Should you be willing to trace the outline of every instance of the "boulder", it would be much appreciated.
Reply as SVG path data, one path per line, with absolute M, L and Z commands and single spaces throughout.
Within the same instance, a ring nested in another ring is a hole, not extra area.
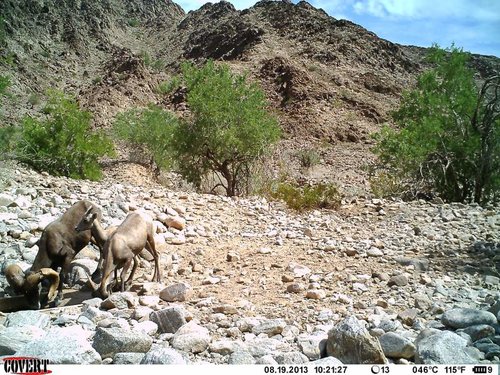
M 53 328 L 48 331 L 46 335 L 30 342 L 14 354 L 18 357 L 35 357 L 47 359 L 53 364 L 97 364 L 101 362 L 101 358 L 99 354 L 91 345 L 87 339 L 90 333 L 79 326 L 73 326 L 61 328 Z
M 467 344 L 467 340 L 450 331 L 443 331 L 445 332 L 435 333 L 422 339 L 418 342 L 415 357 L 415 364 L 472 364 L 476 362 L 465 350 Z
M 152 338 L 148 335 L 141 331 L 132 331 L 120 328 L 106 328 L 98 327 L 92 345 L 95 350 L 100 354 L 102 358 L 113 358 L 116 353 L 125 352 L 131 352 L 146 353 L 151 348 L 152 342 Z
M 331 329 L 328 334 L 327 347 L 327 354 L 337 358 L 345 364 L 384 364 L 388 362 L 385 356 L 378 340 L 371 336 L 363 324 L 355 316 L 350 316 L 342 321 Z
M 192 289 L 190 285 L 186 283 L 175 283 L 177 284 L 172 284 L 168 286 L 161 291 L 159 296 L 163 300 L 169 302 L 183 302 L 189 299 L 192 293 Z
M 488 311 L 466 308 L 456 308 L 444 312 L 441 318 L 441 322 L 446 326 L 457 329 L 460 328 L 465 328 L 474 325 L 484 324 L 488 325 L 492 325 L 497 323 L 497 319 L 495 315 Z
M 155 311 L 150 314 L 150 320 L 154 322 L 158 325 L 158 329 L 160 333 L 175 333 L 182 326 L 187 323 L 186 318 L 187 312 L 180 306 L 173 306 L 157 311 Z
M 379 341 L 385 356 L 393 358 L 402 358 L 409 359 L 413 357 L 415 353 L 416 347 L 411 341 L 404 337 L 394 332 L 388 332 L 379 337 Z
M 195 353 L 199 353 L 205 350 L 208 346 L 211 340 L 211 338 L 207 329 L 197 324 L 193 320 L 180 328 L 175 334 L 172 340 L 172 346 L 173 348 L 187 352 Z
M 40 328 L 33 326 L 23 326 L 19 327 L 8 327 L 4 329 L 0 330 L 0 355 L 10 355 L 21 349 L 26 344 L 45 335 L 45 331 Z
M 171 364 L 179 365 L 183 365 L 187 364 L 187 363 L 183 356 L 178 352 L 174 349 L 165 347 L 158 345 L 154 345 L 146 354 L 140 363 L 143 364 L 154 364 L 173 365 Z
M 37 327 L 43 329 L 47 329 L 50 325 L 50 317 L 48 314 L 42 313 L 38 311 L 32 311 L 29 310 L 25 311 L 20 311 L 7 314 L 7 319 L 5 325 L 7 327 L 13 327 L 32 326 Z

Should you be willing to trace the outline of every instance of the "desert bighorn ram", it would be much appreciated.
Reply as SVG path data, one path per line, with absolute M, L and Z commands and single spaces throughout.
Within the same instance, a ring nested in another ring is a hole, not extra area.
M 155 247 L 153 224 L 151 219 L 146 218 L 142 215 L 134 212 L 129 214 L 117 229 L 111 235 L 105 243 L 104 248 L 104 262 L 103 277 L 99 286 L 89 278 L 89 283 L 94 292 L 105 298 L 109 296 L 108 285 L 108 280 L 114 270 L 116 279 L 117 269 L 122 268 L 121 275 L 121 290 L 124 291 L 126 284 L 132 280 L 137 267 L 137 262 L 135 258 L 145 247 L 150 252 L 154 259 L 155 263 L 155 268 L 153 276 L 153 280 L 160 281 L 159 257 Z M 100 224 L 99 219 L 95 213 L 88 212 L 77 227 L 80 230 L 85 230 L 91 228 L 95 231 L 103 233 L 103 229 Z M 134 263 L 130 276 L 125 280 L 126 274 L 130 267 L 133 261 Z
M 100 219 L 102 215 L 99 207 L 88 201 L 78 201 L 67 210 L 61 217 L 47 225 L 37 243 L 39 248 L 38 252 L 30 269 L 24 274 L 19 266 L 11 266 L 6 269 L 7 280 L 14 290 L 25 295 L 34 308 L 40 308 L 40 296 L 38 283 L 44 279 L 49 279 L 51 283 L 49 294 L 49 302 L 54 298 L 53 285 L 58 284 L 57 300 L 62 299 L 62 286 L 66 279 L 71 262 L 79 251 L 89 244 L 92 236 L 90 230 L 76 232 L 75 227 L 90 208 Z M 60 275 L 56 276 L 58 267 L 61 267 Z M 95 240 L 96 244 L 101 243 Z

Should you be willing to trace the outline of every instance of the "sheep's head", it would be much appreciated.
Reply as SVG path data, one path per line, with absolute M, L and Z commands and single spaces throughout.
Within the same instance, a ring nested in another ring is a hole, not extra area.
M 59 283 L 59 274 L 50 268 L 43 268 L 38 271 L 25 274 L 19 266 L 15 264 L 11 264 L 5 269 L 6 278 L 9 284 L 17 294 L 24 294 L 28 302 L 34 309 L 38 309 L 41 307 L 40 298 L 40 291 L 39 284 L 44 280 L 48 280 L 50 283 L 49 289 L 47 297 L 48 298 L 47 302 L 50 302 L 54 300 L 57 294 L 57 290 Z
M 76 231 L 79 232 L 91 229 L 95 220 L 98 218 L 98 211 L 97 213 L 94 207 L 90 207 L 86 212 L 80 221 L 75 228 Z

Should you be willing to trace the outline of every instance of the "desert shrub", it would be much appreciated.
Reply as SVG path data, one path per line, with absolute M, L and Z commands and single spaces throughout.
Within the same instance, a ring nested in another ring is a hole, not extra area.
M 445 200 L 452 201 L 484 203 L 499 198 L 500 180 L 500 75 L 487 78 L 479 88 L 474 79 L 474 72 L 466 65 L 470 55 L 453 46 L 447 50 L 433 47 L 428 58 L 436 67 L 421 74 L 418 78 L 416 88 L 404 94 L 400 108 L 392 115 L 399 128 L 395 130 L 386 126 L 376 136 L 378 144 L 375 150 L 381 161 L 395 177 L 402 180 L 409 179 L 426 192 L 435 192 Z
M 179 119 L 158 107 L 152 106 L 145 110 L 133 110 L 117 117 L 113 130 L 119 137 L 145 146 L 151 153 L 157 165 L 163 168 L 173 168 L 191 183 L 199 189 L 205 181 L 215 181 L 211 190 L 222 186 L 228 196 L 247 193 L 253 163 L 264 155 L 281 134 L 276 120 L 266 110 L 266 102 L 263 92 L 254 84 L 247 83 L 245 76 L 233 75 L 226 65 L 218 66 L 209 61 L 204 67 L 199 68 L 185 63 L 182 68 L 182 75 L 170 82 L 164 90 L 168 91 L 181 83 L 187 87 L 187 103 L 192 115 Z
M 117 115 L 113 127 L 113 131 L 119 138 L 130 142 L 134 144 L 145 146 L 150 152 L 154 162 L 160 169 L 164 169 L 172 167 L 172 139 L 175 127 L 178 126 L 178 120 L 174 115 L 154 105 L 151 105 L 143 109 L 133 109 Z
M 181 80 L 179 76 L 174 76 L 173 78 L 168 81 L 161 82 L 158 86 L 157 88 L 157 92 L 164 95 L 168 95 L 170 94 L 181 85 Z
M 140 51 L 140 56 L 146 66 L 158 71 L 159 71 L 165 68 L 165 63 L 164 61 L 160 59 L 156 59 L 152 57 L 151 56 L 147 51 Z
M 98 161 L 99 157 L 107 155 L 113 155 L 113 146 L 111 140 L 100 132 L 94 132 L 90 130 L 91 116 L 89 112 L 81 110 L 75 100 L 57 92 L 50 92 L 47 104 L 44 109 L 45 116 L 39 118 L 25 117 L 20 126 L 9 126 L 2 130 L 4 140 L 0 146 L 8 157 L 21 161 L 40 171 L 44 171 L 56 175 L 62 175 L 74 178 L 86 178 L 94 180 L 101 178 L 101 171 Z
M 135 18 L 129 18 L 127 22 L 130 27 L 138 27 L 140 24 L 139 20 Z
M 286 182 L 279 182 L 270 192 L 271 198 L 284 201 L 289 208 L 300 211 L 315 209 L 339 209 L 341 202 L 341 195 L 336 186 L 332 184 L 327 184 L 307 185 L 302 187 Z
M 409 185 L 407 181 L 402 181 L 397 175 L 385 172 L 379 172 L 378 174 L 370 177 L 369 181 L 372 194 L 377 198 L 386 198 L 398 196 L 403 197 L 409 197 L 413 196 L 413 191 Z
M 306 150 L 302 150 L 297 153 L 297 157 L 299 158 L 300 164 L 303 168 L 310 168 L 320 163 L 320 156 L 315 150 L 309 149 Z
M 36 93 L 33 93 L 29 95 L 28 99 L 28 103 L 33 106 L 39 105 L 41 101 L 41 100 L 40 96 Z
M 7 91 L 8 86 L 10 85 L 10 81 L 9 77 L 5 76 L 0 76 L 0 95 L 5 95 Z

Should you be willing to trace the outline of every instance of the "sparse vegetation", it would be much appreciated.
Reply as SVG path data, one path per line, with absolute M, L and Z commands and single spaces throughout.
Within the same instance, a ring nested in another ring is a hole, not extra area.
M 44 112 L 46 116 L 41 118 L 25 117 L 20 126 L 11 126 L 1 129 L 0 139 L 4 140 L 0 144 L 5 156 L 21 161 L 40 171 L 45 171 L 55 175 L 62 175 L 74 178 L 86 178 L 95 180 L 100 178 L 101 172 L 98 162 L 99 157 L 106 155 L 113 155 L 113 148 L 111 140 L 101 133 L 90 131 L 91 114 L 81 110 L 75 100 L 57 92 L 51 92 Z
M 158 86 L 157 91 L 159 93 L 163 95 L 168 95 L 170 94 L 181 85 L 182 81 L 180 77 L 178 76 L 174 76 L 168 81 L 161 82 Z
M 386 126 L 376 137 L 378 141 L 376 152 L 391 174 L 402 180 L 411 179 L 419 189 L 416 193 L 436 192 L 447 201 L 473 202 L 482 203 L 498 200 L 500 196 L 500 75 L 492 76 L 485 80 L 479 90 L 474 79 L 474 72 L 466 65 L 470 55 L 453 46 L 446 50 L 435 47 L 431 49 L 428 59 L 437 67 L 419 75 L 416 89 L 404 94 L 401 107 L 392 115 L 400 130 L 395 130 Z
M 0 52 L 6 44 L 6 37 L 5 22 L 4 18 L 0 16 Z
M 113 126 L 115 134 L 120 138 L 128 141 L 132 143 L 145 146 L 151 153 L 153 163 L 161 169 L 166 169 L 172 167 L 172 139 L 175 129 L 178 125 L 178 120 L 174 115 L 154 105 L 150 105 L 147 109 L 135 109 L 122 113 L 117 116 Z
M 266 104 L 263 92 L 254 84 L 247 83 L 245 76 L 233 75 L 226 65 L 218 66 L 209 61 L 204 67 L 198 68 L 189 64 L 184 64 L 182 70 L 182 81 L 187 87 L 187 101 L 192 113 L 191 117 L 179 120 L 169 113 L 157 107 L 151 106 L 145 110 L 134 110 L 118 116 L 115 125 L 115 132 L 119 137 L 146 146 L 151 153 L 157 165 L 162 168 L 173 166 L 189 182 L 200 188 L 204 179 L 210 176 L 217 181 L 211 189 L 222 187 L 229 197 L 247 192 L 251 175 L 251 165 L 268 150 L 270 145 L 279 138 L 280 132 L 277 122 L 266 110 Z M 169 86 L 175 85 L 170 81 Z
M 314 150 L 312 149 L 308 149 L 306 150 L 302 150 L 297 153 L 297 156 L 299 159 L 301 167 L 306 168 L 310 168 L 320 163 L 320 157 L 318 153 Z
M 10 81 L 9 77 L 5 76 L 0 76 L 0 95 L 5 95 L 8 87 L 10 85 Z
M 131 27 L 138 27 L 140 24 L 139 20 L 136 19 L 136 18 L 132 18 L 128 20 L 128 25 Z
M 41 100 L 39 95 L 36 93 L 31 93 L 28 98 L 28 102 L 31 106 L 35 106 L 40 104 Z
M 341 202 L 341 195 L 335 185 L 331 184 L 320 184 L 309 186 L 300 187 L 287 182 L 279 182 L 276 187 L 269 192 L 271 198 L 281 200 L 285 202 L 289 208 L 299 211 L 302 211 L 316 209 L 339 209 Z
M 146 51 L 141 51 L 140 56 L 146 66 L 158 71 L 163 70 L 165 67 L 165 63 L 164 61 L 160 59 L 156 59 L 152 58 L 150 54 Z

